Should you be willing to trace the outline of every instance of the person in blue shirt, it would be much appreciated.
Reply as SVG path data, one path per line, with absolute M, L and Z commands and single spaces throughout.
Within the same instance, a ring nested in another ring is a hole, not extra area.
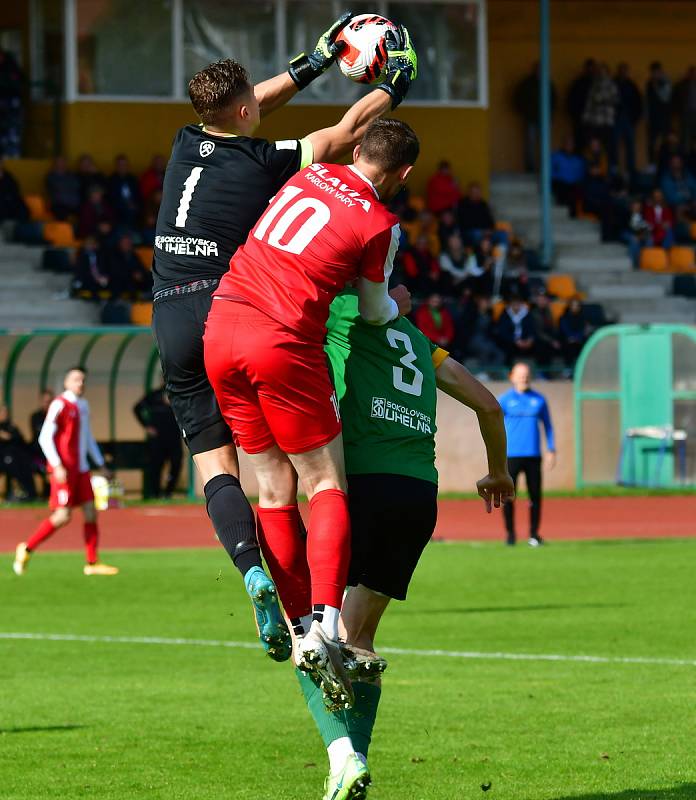
M 510 375 L 511 388 L 498 399 L 503 411 L 507 438 L 508 469 L 516 488 L 518 476 L 524 472 L 530 503 L 530 524 L 529 545 L 537 547 L 543 543 L 539 533 L 542 497 L 542 455 L 540 425 L 544 428 L 546 440 L 546 451 L 545 460 L 547 468 L 551 469 L 555 466 L 556 454 L 554 435 L 548 404 L 544 396 L 531 388 L 531 371 L 527 364 L 518 361 L 512 368 Z M 516 541 L 514 514 L 514 503 L 510 502 L 504 505 L 504 515 L 508 545 L 514 545 Z

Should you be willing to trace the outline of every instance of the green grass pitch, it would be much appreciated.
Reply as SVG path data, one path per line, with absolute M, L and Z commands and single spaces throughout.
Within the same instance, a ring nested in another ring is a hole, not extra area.
M 693 634 L 696 617 L 696 540 L 558 544 L 537 551 L 493 545 L 433 544 L 427 550 L 407 601 L 388 610 L 379 644 L 383 647 L 493 654 L 591 655 L 609 658 L 600 662 L 391 654 L 371 756 L 374 800 L 694 800 L 696 796 L 696 638 Z M 192 800 L 320 800 L 326 770 L 325 753 L 302 702 L 290 667 L 272 663 L 258 649 L 174 644 L 16 640 L 0 639 L 0 676 L 3 696 L 0 723 L 0 796 L 6 800 L 94 798 Z M 253 642 L 251 614 L 238 578 L 221 549 L 112 553 L 109 558 L 123 569 L 117 578 L 83 578 L 79 554 L 37 554 L 23 579 L 11 575 L 9 556 L 0 579 L 0 631 L 15 632 Z M 619 659 L 635 657 L 659 662 L 627 663 Z M 659 663 L 660 658 L 693 663 Z

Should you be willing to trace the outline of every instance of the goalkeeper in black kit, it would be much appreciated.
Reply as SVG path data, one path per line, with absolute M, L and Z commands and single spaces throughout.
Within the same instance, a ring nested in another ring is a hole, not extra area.
M 271 142 L 253 136 L 261 118 L 282 106 L 330 67 L 341 51 L 335 38 L 353 16 L 346 12 L 324 33 L 311 53 L 294 58 L 285 73 L 253 86 L 243 66 L 230 58 L 213 64 L 198 72 L 189 82 L 189 97 L 201 123 L 188 125 L 176 133 L 164 180 L 163 197 L 157 223 L 153 267 L 154 291 L 153 329 L 157 341 L 167 391 L 176 420 L 203 481 L 207 510 L 219 539 L 241 573 L 254 608 L 261 642 L 273 660 L 287 660 L 291 651 L 290 637 L 279 608 L 275 586 L 263 570 L 252 509 L 240 486 L 237 455 L 228 426 L 223 419 L 204 369 L 202 336 L 212 297 L 236 250 L 244 241 L 271 199 L 292 174 L 314 162 L 335 161 L 355 148 L 370 122 L 401 103 L 416 75 L 416 58 L 406 29 L 400 26 L 386 35 L 388 55 L 384 83 L 354 104 L 334 126 L 308 134 L 305 138 Z

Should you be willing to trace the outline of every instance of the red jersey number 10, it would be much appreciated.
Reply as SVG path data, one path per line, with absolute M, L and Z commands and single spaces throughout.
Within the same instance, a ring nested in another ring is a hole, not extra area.
M 307 246 L 327 224 L 330 219 L 330 208 L 320 200 L 312 197 L 299 197 L 302 193 L 302 188 L 293 186 L 286 186 L 281 190 L 260 220 L 253 234 L 255 238 L 283 251 L 294 254 L 301 254 Z M 288 241 L 282 241 L 291 226 L 298 218 L 309 210 L 313 213 L 308 216 Z

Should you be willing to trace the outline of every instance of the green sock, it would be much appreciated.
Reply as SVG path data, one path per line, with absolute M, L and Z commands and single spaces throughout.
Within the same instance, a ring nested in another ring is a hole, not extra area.
M 326 747 L 336 740 L 349 735 L 345 711 L 329 712 L 324 704 L 321 690 L 310 677 L 296 668 L 295 671 L 309 710 L 317 726 L 320 735 Z
M 349 734 L 356 751 L 367 757 L 377 713 L 381 692 L 381 686 L 371 683 L 356 682 L 352 684 L 355 697 L 355 705 L 344 712 L 346 717 Z

